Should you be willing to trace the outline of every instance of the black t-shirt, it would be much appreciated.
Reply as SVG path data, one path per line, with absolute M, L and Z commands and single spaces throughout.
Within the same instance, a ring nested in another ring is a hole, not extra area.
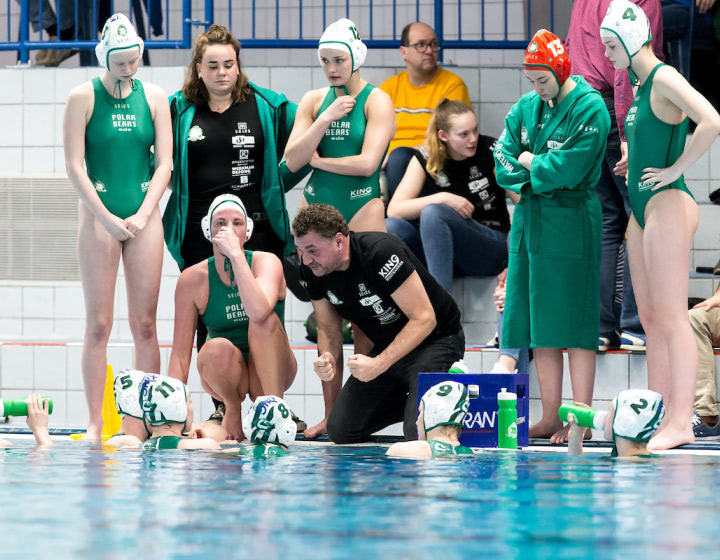
M 210 110 L 207 104 L 197 106 L 188 138 L 188 188 L 189 202 L 188 206 L 189 220 L 198 221 L 207 214 L 208 207 L 217 195 L 224 194 L 234 194 L 241 198 L 250 216 L 257 221 L 265 213 L 261 197 L 264 156 L 264 137 L 254 93 L 250 92 L 246 101 L 235 104 L 222 113 L 217 113 Z
M 321 277 L 315 276 L 309 268 L 302 265 L 299 270 L 312 300 L 328 299 L 342 317 L 358 325 L 374 344 L 373 353 L 380 353 L 391 343 L 408 321 L 407 317 L 398 307 L 390 295 L 416 270 L 434 309 L 437 323 L 434 331 L 427 337 L 427 341 L 461 332 L 460 312 L 453 298 L 435 280 L 407 246 L 396 237 L 386 233 L 374 232 L 356 233 L 350 232 L 350 264 L 347 270 L 334 272 Z
M 465 198 L 474 204 L 475 208 L 472 218 L 482 224 L 493 229 L 508 233 L 510 229 L 510 221 L 505 200 L 506 193 L 496 182 L 494 174 L 494 162 L 493 151 L 496 140 L 487 136 L 479 135 L 475 156 L 460 161 L 447 158 L 443 169 L 434 182 L 438 192 L 446 191 Z M 427 177 L 433 181 L 425 168 L 427 157 L 423 149 L 416 151 L 415 156 L 425 171 Z

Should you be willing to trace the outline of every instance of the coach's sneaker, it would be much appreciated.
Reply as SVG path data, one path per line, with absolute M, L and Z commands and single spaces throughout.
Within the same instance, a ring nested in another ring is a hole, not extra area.
M 607 336 L 600 336 L 598 340 L 598 352 L 605 352 L 609 350 L 615 350 L 620 348 L 620 338 L 616 332 L 615 332 Z
M 701 439 L 707 441 L 720 441 L 720 423 L 716 423 L 713 427 L 706 424 L 698 414 L 694 413 L 692 419 L 692 425 L 694 434 L 696 439 Z
M 632 351 L 639 351 L 644 352 L 646 349 L 646 338 L 644 333 L 638 333 L 626 330 L 622 333 L 620 341 L 620 346 L 623 350 Z

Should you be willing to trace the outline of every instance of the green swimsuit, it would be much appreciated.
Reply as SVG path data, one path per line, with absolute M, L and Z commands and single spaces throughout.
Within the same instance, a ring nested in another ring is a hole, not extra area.
M 315 203 L 328 204 L 339 210 L 347 222 L 369 201 L 380 196 L 379 177 L 381 163 L 370 177 L 360 176 L 341 175 L 317 169 L 313 171 L 304 191 L 305 200 L 310 204 Z M 374 86 L 367 84 L 356 97 L 356 102 L 352 110 L 344 117 L 332 122 L 318 146 L 317 151 L 321 157 L 336 158 L 359 155 L 362 151 L 367 123 L 364 110 L 367 99 Z M 319 110 L 318 115 L 325 111 L 337 98 L 335 88 L 331 87 Z
M 157 437 L 153 437 L 141 443 L 139 448 L 144 451 L 152 451 L 170 449 L 178 449 L 179 443 L 183 438 L 179 436 L 159 436 Z
M 236 287 L 230 287 L 224 284 L 215 267 L 215 257 L 211 257 L 208 262 L 209 295 L 205 312 L 201 317 L 208 330 L 208 340 L 214 338 L 226 338 L 241 350 L 246 361 L 249 353 L 248 333 L 249 320 Z M 284 312 L 285 300 L 277 302 L 274 311 L 284 326 Z M 248 265 L 252 267 L 253 252 L 245 250 L 245 254 Z
M 429 440 L 426 442 L 430 445 L 432 454 L 430 458 L 436 458 L 441 456 L 458 455 L 474 455 L 473 451 L 468 447 L 460 445 L 456 446 L 437 440 Z
M 652 71 L 645 82 L 638 89 L 625 121 L 625 127 L 629 151 L 628 172 L 628 181 L 629 197 L 633 215 L 643 229 L 645 225 L 645 209 L 651 197 L 667 189 L 675 189 L 683 191 L 695 199 L 686 186 L 682 176 L 674 182 L 655 191 L 652 190 L 654 183 L 647 183 L 642 181 L 643 170 L 648 167 L 667 168 L 675 163 L 684 150 L 688 126 L 688 118 L 676 125 L 665 123 L 656 117 L 651 107 L 650 98 L 654 75 L 663 64 L 658 64 Z
M 85 157 L 87 173 L 103 204 L 114 216 L 124 219 L 136 213 L 144 200 L 152 174 L 150 162 L 150 149 L 155 139 L 155 129 L 142 84 L 139 80 L 134 80 L 135 88 L 125 99 L 117 99 L 108 94 L 100 79 L 96 78 L 92 80 L 94 91 L 94 103 L 92 116 L 86 127 L 85 142 Z

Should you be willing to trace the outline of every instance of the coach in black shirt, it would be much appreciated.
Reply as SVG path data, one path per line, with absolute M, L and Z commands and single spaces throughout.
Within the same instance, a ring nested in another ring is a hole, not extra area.
M 464 355 L 464 336 L 460 322 L 460 313 L 453 299 L 434 279 L 403 242 L 391 235 L 379 232 L 351 233 L 341 214 L 330 205 L 312 204 L 299 212 L 292 224 L 295 242 L 302 255 L 301 277 L 312 300 L 318 323 L 318 356 L 313 368 L 323 382 L 326 417 L 320 424 L 306 431 L 306 436 L 313 437 L 326 431 L 334 443 L 350 443 L 366 440 L 369 435 L 395 422 L 403 420 L 405 437 L 409 440 L 417 439 L 417 376 L 419 372 L 443 372 Z M 368 355 L 356 354 L 349 357 L 348 366 L 351 376 L 342 388 L 343 347 L 342 319 L 350 320 L 364 332 L 374 346 Z

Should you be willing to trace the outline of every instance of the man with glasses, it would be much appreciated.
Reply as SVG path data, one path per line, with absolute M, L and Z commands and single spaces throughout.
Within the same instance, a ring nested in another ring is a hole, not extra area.
M 433 29 L 425 23 L 417 22 L 408 25 L 402 30 L 400 53 L 406 64 L 407 69 L 385 81 L 380 88 L 392 97 L 395 109 L 397 124 L 396 134 L 390 144 L 385 169 L 390 197 L 404 175 L 405 170 L 417 147 L 424 141 L 429 120 L 437 103 L 444 97 L 471 103 L 466 85 L 460 77 L 438 66 L 438 51 L 440 47 L 437 37 Z M 421 195 L 430 194 L 423 191 Z

